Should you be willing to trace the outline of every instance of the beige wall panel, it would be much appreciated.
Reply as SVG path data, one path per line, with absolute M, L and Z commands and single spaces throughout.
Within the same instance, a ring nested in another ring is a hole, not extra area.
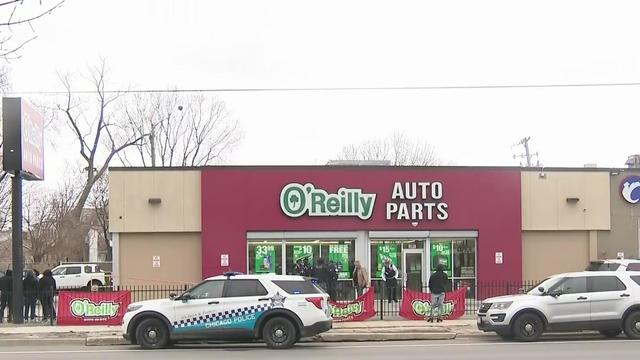
M 110 172 L 108 176 L 109 194 L 109 230 L 112 232 L 122 232 L 124 228 L 124 177 L 122 172 Z
M 152 207 L 148 202 L 149 198 L 154 197 L 154 174 L 150 171 L 132 171 L 130 172 L 124 172 L 124 228 L 124 232 L 144 232 L 154 229 L 155 222 L 155 218 L 150 211 Z
M 201 202 L 200 171 L 160 170 L 145 170 L 141 171 L 127 170 L 112 170 L 110 174 L 110 194 L 115 200 L 110 207 L 112 222 L 115 226 L 110 229 L 111 232 L 201 232 Z M 161 204 L 149 204 L 149 198 L 161 198 Z
M 184 173 L 183 198 L 184 212 L 184 231 L 201 231 L 201 175 L 200 171 L 189 171 Z
M 121 285 L 130 285 L 177 284 L 196 283 L 200 281 L 202 273 L 201 258 L 201 239 L 199 233 L 162 233 L 148 234 L 126 233 L 120 235 L 120 271 L 119 280 Z M 160 267 L 153 267 L 153 256 L 160 256 Z
M 611 192 L 605 193 L 599 190 L 594 192 L 594 189 L 610 188 L 611 184 L 609 172 L 601 174 L 602 176 L 589 177 L 587 190 L 591 196 L 588 198 L 590 202 L 586 216 L 586 223 L 591 225 L 594 229 L 603 230 L 611 229 Z
M 530 172 L 522 172 L 522 177 L 527 179 L 522 182 L 522 190 L 523 203 L 528 207 L 523 207 L 522 211 L 523 221 L 523 229 L 552 229 L 557 227 L 557 208 L 556 204 L 557 196 L 557 182 L 551 182 L 546 180 L 549 178 L 539 178 L 538 173 Z
M 592 173 L 563 173 L 561 174 L 553 173 L 551 181 L 557 182 L 555 197 L 550 204 L 556 204 L 558 217 L 557 220 L 556 228 L 561 229 L 586 229 L 586 210 L 589 204 L 589 195 L 586 190 L 586 176 Z M 578 202 L 568 202 L 566 198 L 579 198 Z
M 589 233 L 585 231 L 559 231 L 555 232 L 547 231 L 525 231 L 523 234 L 523 280 L 542 280 L 550 275 L 564 272 L 581 271 L 585 269 L 588 264 L 590 255 Z
M 151 206 L 151 212 L 155 219 L 155 224 L 154 231 L 161 232 L 167 232 L 182 231 L 184 228 L 184 173 L 181 171 L 170 171 L 162 173 L 154 172 L 154 196 L 162 199 L 162 204 Z
M 522 171 L 522 190 L 523 230 L 609 230 L 610 223 L 609 173 L 605 171 L 599 172 L 570 172 L 564 171 L 544 172 L 545 176 L 540 176 L 541 171 Z M 577 202 L 567 201 L 567 198 L 578 198 Z

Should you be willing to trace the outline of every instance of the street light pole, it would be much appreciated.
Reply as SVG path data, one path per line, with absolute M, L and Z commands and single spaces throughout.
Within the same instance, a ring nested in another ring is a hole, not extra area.
M 15 171 L 12 180 L 12 270 L 12 316 L 14 324 L 21 324 L 24 322 L 23 313 L 23 302 L 24 304 L 22 275 L 24 266 L 22 230 L 22 177 L 20 171 Z

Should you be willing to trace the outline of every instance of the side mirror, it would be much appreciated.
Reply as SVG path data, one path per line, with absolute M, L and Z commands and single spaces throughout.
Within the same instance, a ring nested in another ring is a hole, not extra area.
M 536 289 L 541 293 L 544 293 L 545 291 L 544 287 L 541 286 Z
M 555 298 L 560 297 L 558 296 L 562 295 L 562 291 L 560 290 L 556 290 L 554 291 L 549 293 L 549 295 Z
M 172 293 L 169 294 L 169 298 L 172 300 L 176 300 L 175 299 L 177 296 L 177 294 L 172 292 Z

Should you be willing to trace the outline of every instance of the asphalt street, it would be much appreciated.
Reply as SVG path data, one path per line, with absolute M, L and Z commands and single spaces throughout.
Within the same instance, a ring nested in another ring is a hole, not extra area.
M 277 358 L 279 360 L 298 359 L 423 359 L 432 357 L 439 360 L 446 359 L 537 359 L 545 358 L 554 359 L 569 359 L 576 358 L 581 360 L 611 358 L 635 358 L 640 350 L 640 341 L 627 340 L 621 337 L 613 340 L 550 340 L 533 343 L 500 342 L 492 339 L 459 339 L 451 341 L 427 341 L 368 343 L 308 343 L 298 345 L 292 349 L 276 351 L 267 349 L 261 344 L 225 345 L 203 345 L 179 346 L 166 350 L 145 351 L 133 346 L 90 347 L 76 346 L 8 347 L 0 348 L 0 359 L 45 359 L 49 360 L 98 359 L 163 359 L 178 358 L 182 360 L 219 358 L 248 360 L 253 359 Z

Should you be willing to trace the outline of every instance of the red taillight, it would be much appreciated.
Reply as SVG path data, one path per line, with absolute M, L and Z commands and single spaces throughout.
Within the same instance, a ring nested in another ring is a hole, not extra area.
M 315 305 L 318 309 L 322 310 L 323 297 L 310 297 L 305 299 L 307 300 L 306 301 L 311 303 Z

